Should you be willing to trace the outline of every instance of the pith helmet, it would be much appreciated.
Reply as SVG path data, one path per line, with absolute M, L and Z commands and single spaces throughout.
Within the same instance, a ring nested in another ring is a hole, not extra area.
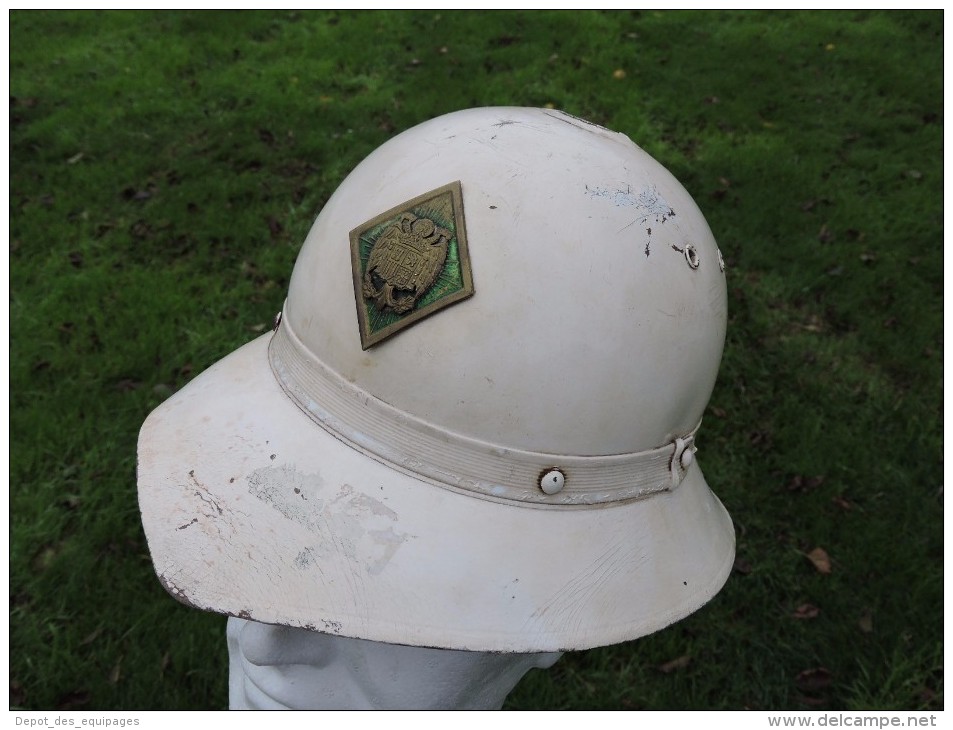
M 148 416 L 139 437 L 139 505 L 155 568 L 167 591 L 192 606 L 240 617 L 390 643 L 470 650 L 528 652 L 579 649 L 625 641 L 657 630 L 697 610 L 721 588 L 733 564 L 734 534 L 728 514 L 707 486 L 695 454 L 697 431 L 715 381 L 726 331 L 726 288 L 720 251 L 700 211 L 674 176 L 626 137 L 555 110 L 486 107 L 453 113 L 416 126 L 384 144 L 353 170 L 321 211 L 300 252 L 276 329 L 238 349 L 192 381 Z

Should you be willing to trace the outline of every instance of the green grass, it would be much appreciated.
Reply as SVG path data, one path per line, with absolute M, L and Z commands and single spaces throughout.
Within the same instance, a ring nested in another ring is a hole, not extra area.
M 550 105 L 626 133 L 671 169 L 699 202 L 728 260 L 730 321 L 722 371 L 700 436 L 706 476 L 736 521 L 739 563 L 714 602 L 673 628 L 628 644 L 568 655 L 549 671 L 530 674 L 509 699 L 510 708 L 930 709 L 943 707 L 942 288 L 942 12 L 661 13 L 595 12 L 92 13 L 15 11 L 10 15 L 10 596 L 10 705 L 23 708 L 197 708 L 226 706 L 224 619 L 185 608 L 167 596 L 153 575 L 139 521 L 134 478 L 137 430 L 147 413 L 196 374 L 268 326 L 284 297 L 296 252 L 322 204 L 354 165 L 392 135 L 438 114 L 479 105 Z M 831 555 L 832 574 L 817 573 L 805 555 L 820 545 Z M 791 618 L 804 603 L 820 609 L 815 619 Z M 683 656 L 681 668 L 658 669 Z

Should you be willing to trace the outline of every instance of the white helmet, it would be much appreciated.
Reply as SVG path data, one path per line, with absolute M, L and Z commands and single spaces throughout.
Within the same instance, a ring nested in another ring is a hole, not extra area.
M 381 146 L 348 176 L 320 213 L 300 252 L 277 330 L 242 347 L 198 377 L 148 416 L 139 441 L 139 495 L 145 529 L 157 573 L 171 594 L 192 606 L 245 618 L 390 643 L 483 651 L 535 652 L 586 648 L 629 640 L 660 629 L 698 609 L 720 589 L 733 565 L 734 535 L 729 516 L 707 486 L 695 456 L 695 434 L 715 381 L 726 331 L 726 291 L 721 254 L 699 209 L 671 174 L 625 136 L 553 110 L 484 107 L 453 113 L 414 127 Z

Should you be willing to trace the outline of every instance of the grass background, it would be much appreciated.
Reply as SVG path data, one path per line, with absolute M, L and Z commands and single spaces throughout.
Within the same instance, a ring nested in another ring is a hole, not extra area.
M 438 114 L 479 105 L 551 105 L 627 134 L 670 169 L 697 199 L 727 258 L 730 318 L 725 355 L 702 435 L 706 476 L 736 521 L 737 567 L 720 596 L 692 617 L 658 634 L 624 645 L 568 655 L 549 671 L 529 674 L 507 702 L 510 708 L 930 709 L 943 707 L 942 374 L 942 12 L 703 13 L 699 12 L 14 12 L 10 18 L 10 706 L 21 708 L 220 708 L 227 705 L 224 619 L 185 608 L 166 595 L 153 575 L 139 521 L 135 487 L 136 431 L 148 412 L 196 374 L 269 326 L 283 299 L 296 253 L 321 205 L 355 164 L 392 135 Z M 817 547 L 827 552 L 832 571 L 821 573 L 807 557 Z

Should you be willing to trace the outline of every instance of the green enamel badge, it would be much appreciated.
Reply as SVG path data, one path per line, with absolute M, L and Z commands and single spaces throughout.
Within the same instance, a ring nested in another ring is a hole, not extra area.
M 352 267 L 362 346 L 365 350 L 384 339 L 434 313 L 474 294 L 469 261 L 463 211 L 461 185 L 458 181 L 419 196 L 376 217 L 350 232 Z

